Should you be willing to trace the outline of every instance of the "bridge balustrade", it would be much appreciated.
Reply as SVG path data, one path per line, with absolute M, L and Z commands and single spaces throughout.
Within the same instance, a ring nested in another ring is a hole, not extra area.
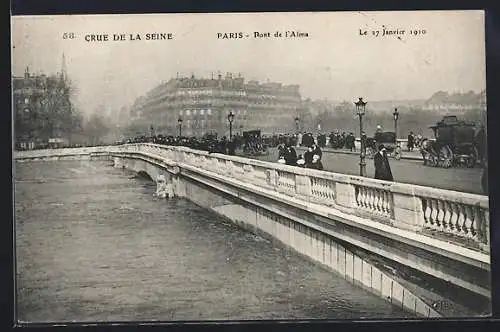
M 452 191 L 401 183 L 378 180 L 369 178 L 308 169 L 233 156 L 194 150 L 186 147 L 157 145 L 148 143 L 119 145 L 112 149 L 118 152 L 134 152 L 156 157 L 165 158 L 180 165 L 184 164 L 250 184 L 297 198 L 309 202 L 326 205 L 357 216 L 368 218 L 398 228 L 431 235 L 445 236 L 450 242 L 455 242 L 475 250 L 489 252 L 489 205 L 487 196 Z

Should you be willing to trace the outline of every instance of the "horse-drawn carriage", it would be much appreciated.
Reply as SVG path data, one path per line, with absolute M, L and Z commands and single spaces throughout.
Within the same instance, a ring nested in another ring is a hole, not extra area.
M 267 146 L 263 141 L 260 130 L 254 130 L 248 131 L 243 132 L 243 141 L 244 145 L 243 150 L 244 154 L 247 155 L 252 156 L 265 155 L 269 153 Z
M 424 140 L 422 144 L 421 151 L 425 165 L 448 168 L 453 166 L 474 167 L 480 158 L 478 149 L 482 149 L 481 143 L 476 138 L 476 129 L 474 124 L 458 120 L 456 116 L 445 116 L 442 120 L 436 123 L 436 125 L 430 127 L 433 131 L 435 136 L 435 140 Z
M 396 159 L 397 160 L 401 160 L 401 147 L 399 142 L 397 142 L 396 136 L 396 132 L 376 132 L 373 138 L 366 138 L 366 153 L 369 158 L 373 158 L 377 152 L 379 144 L 383 144 L 386 149 L 388 156 Z

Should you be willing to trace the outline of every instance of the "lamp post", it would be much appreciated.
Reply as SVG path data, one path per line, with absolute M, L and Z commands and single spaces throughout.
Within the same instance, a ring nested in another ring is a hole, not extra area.
M 295 117 L 294 121 L 295 119 L 296 128 L 296 132 L 299 133 L 299 123 L 300 125 L 299 121 L 300 121 L 299 117 Z
M 182 118 L 179 117 L 178 119 L 179 133 L 179 137 L 183 136 L 182 135 L 182 122 L 183 122 Z
M 368 103 L 364 102 L 362 96 L 361 98 L 360 96 L 358 101 L 354 103 L 356 107 L 356 113 L 359 117 L 360 129 L 360 139 L 361 143 L 360 160 L 360 176 L 366 176 L 366 168 L 365 157 L 366 151 L 365 140 L 363 137 L 363 117 L 365 113 L 366 104 Z
M 397 108 L 395 108 L 393 113 L 394 121 L 394 125 L 396 137 L 396 140 L 398 135 L 397 126 L 397 122 L 399 117 L 399 113 Z
M 228 115 L 229 127 L 230 131 L 229 134 L 229 138 L 231 141 L 232 137 L 232 124 L 234 119 L 234 115 L 231 110 L 230 113 Z

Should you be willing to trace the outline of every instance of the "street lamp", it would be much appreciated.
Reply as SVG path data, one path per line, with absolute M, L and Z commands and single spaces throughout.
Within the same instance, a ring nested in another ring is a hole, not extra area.
M 396 107 L 393 113 L 394 121 L 394 125 L 396 137 L 397 140 L 397 133 L 398 135 L 397 126 L 397 122 L 399 117 L 399 113 L 397 108 Z
M 183 121 L 181 117 L 178 118 L 179 133 L 179 137 L 183 136 L 181 135 L 182 133 L 182 123 Z
M 295 117 L 296 131 L 298 134 L 299 130 L 299 121 L 300 121 L 299 117 Z
M 366 105 L 367 103 L 363 101 L 363 97 L 359 97 L 358 101 L 354 103 L 356 107 L 356 114 L 359 116 L 360 130 L 361 149 L 360 154 L 360 175 L 362 176 L 366 176 L 366 168 L 365 157 L 366 151 L 365 140 L 363 137 L 363 117 L 365 113 Z
M 232 124 L 234 119 L 234 115 L 231 110 L 230 113 L 228 115 L 229 127 L 230 129 L 229 136 L 230 141 L 232 137 Z

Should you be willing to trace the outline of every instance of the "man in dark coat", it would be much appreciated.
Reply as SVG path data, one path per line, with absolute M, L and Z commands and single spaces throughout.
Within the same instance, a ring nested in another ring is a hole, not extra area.
M 413 151 L 414 147 L 414 136 L 413 132 L 410 132 L 409 136 L 408 134 L 407 143 L 408 151 Z
M 386 150 L 383 144 L 380 144 L 378 148 L 378 153 L 376 153 L 374 157 L 375 175 L 375 179 L 390 181 L 393 181 L 393 177 L 392 173 L 387 156 L 386 151 Z
M 288 146 L 286 149 L 285 156 L 284 154 L 285 160 L 287 165 L 290 165 L 295 166 L 297 161 L 297 157 L 296 150 L 292 147 L 294 146 Z
M 310 164 L 312 164 L 313 158 L 314 153 L 313 150 L 312 146 L 310 146 L 307 151 L 303 154 L 303 158 L 305 162 L 305 167 L 309 167 Z
M 322 156 L 322 152 L 321 149 L 318 145 L 314 144 L 312 146 L 313 151 L 312 149 L 313 155 L 318 155 L 321 160 Z

